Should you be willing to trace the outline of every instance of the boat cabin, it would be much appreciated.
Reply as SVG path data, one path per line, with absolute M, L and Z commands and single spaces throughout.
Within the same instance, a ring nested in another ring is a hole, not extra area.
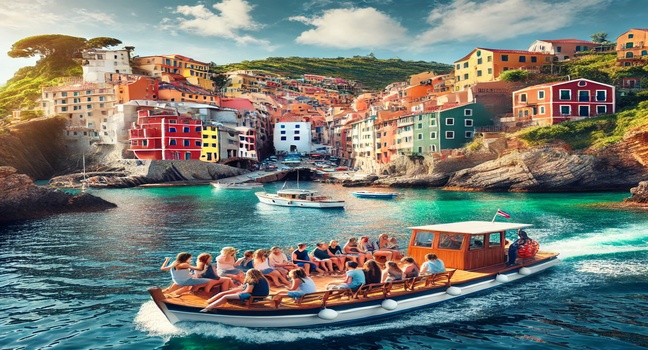
M 284 198 L 296 200 L 311 200 L 311 201 L 319 199 L 326 198 L 325 196 L 318 195 L 316 191 L 309 190 L 291 189 L 286 190 L 281 190 L 277 192 L 277 195 Z
M 438 258 L 442 260 L 447 268 L 452 268 L 466 270 L 473 270 L 504 263 L 506 258 L 506 231 L 516 232 L 518 229 L 532 226 L 528 224 L 479 221 L 462 222 L 412 227 L 412 233 L 407 254 L 419 262 L 424 262 L 426 254 L 431 253 L 436 254 Z

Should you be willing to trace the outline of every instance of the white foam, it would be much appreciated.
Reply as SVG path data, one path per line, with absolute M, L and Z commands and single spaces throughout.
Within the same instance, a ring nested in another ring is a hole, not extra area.
M 184 331 L 176 327 L 169 322 L 161 311 L 153 301 L 148 301 L 141 306 L 134 320 L 135 326 L 137 330 L 148 332 L 150 336 L 159 336 L 167 340 L 172 336 L 182 336 L 188 334 Z
M 618 253 L 639 252 L 643 252 L 648 251 L 648 237 L 645 226 L 641 225 L 634 225 L 630 227 L 624 227 L 608 228 L 603 230 L 582 235 L 581 236 L 540 245 L 542 250 L 560 252 L 561 259 L 584 256 L 599 255 L 606 255 Z

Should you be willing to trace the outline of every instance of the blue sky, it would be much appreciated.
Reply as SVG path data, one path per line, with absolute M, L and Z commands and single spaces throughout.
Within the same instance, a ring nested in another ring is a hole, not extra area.
M 592 33 L 605 31 L 611 41 L 629 28 L 648 28 L 648 7 L 643 0 L 354 0 L 345 1 L 325 0 L 220 0 L 212 1 L 178 0 L 0 0 L 0 84 L 4 84 L 19 67 L 33 65 L 36 59 L 12 59 L 5 54 L 14 42 L 29 36 L 45 34 L 62 34 L 87 38 L 102 36 L 113 37 L 122 41 L 124 46 L 135 46 L 134 55 L 182 54 L 200 61 L 222 64 L 277 56 L 322 57 L 348 57 L 372 53 L 378 58 L 395 58 L 453 63 L 477 47 L 508 49 L 526 49 L 536 39 L 575 38 L 589 40 Z

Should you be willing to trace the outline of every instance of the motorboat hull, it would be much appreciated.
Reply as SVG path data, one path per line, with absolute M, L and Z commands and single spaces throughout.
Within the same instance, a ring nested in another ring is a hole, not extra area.
M 259 199 L 261 203 L 278 206 L 291 207 L 316 208 L 324 209 L 327 208 L 344 208 L 345 204 L 345 201 L 328 199 L 314 200 L 291 199 L 264 192 L 256 192 L 255 194 Z

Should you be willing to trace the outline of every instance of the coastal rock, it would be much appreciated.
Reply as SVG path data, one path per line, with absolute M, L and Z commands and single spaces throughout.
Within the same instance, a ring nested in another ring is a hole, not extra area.
M 18 174 L 15 168 L 4 166 L 0 166 L 0 222 L 6 222 L 19 220 L 39 218 L 59 213 L 72 212 L 87 212 L 98 211 L 116 207 L 116 205 L 86 193 L 76 196 L 57 190 L 45 187 L 36 186 L 30 177 L 24 174 Z
M 621 157 L 609 157 L 600 158 L 596 156 L 587 154 L 573 154 L 563 149 L 542 148 L 529 150 L 523 153 L 512 153 L 501 158 L 481 164 L 472 168 L 458 171 L 449 179 L 446 189 L 454 190 L 477 191 L 543 192 L 613 190 L 628 189 L 638 182 L 648 178 L 648 173 L 645 168 L 635 161 L 629 161 Z
M 449 174 L 441 173 L 435 173 L 437 174 L 413 176 L 390 177 L 381 178 L 373 182 L 372 185 L 378 187 L 412 188 L 442 187 L 446 184 L 450 176 Z
M 643 206 L 648 206 L 648 181 L 644 181 L 639 183 L 637 187 L 633 187 L 630 191 L 632 197 L 624 199 L 624 203 L 631 204 L 639 204 Z
M 345 187 L 367 187 L 372 186 L 372 184 L 380 177 L 373 175 L 368 175 L 363 178 L 359 179 L 346 179 L 341 182 L 342 186 Z

